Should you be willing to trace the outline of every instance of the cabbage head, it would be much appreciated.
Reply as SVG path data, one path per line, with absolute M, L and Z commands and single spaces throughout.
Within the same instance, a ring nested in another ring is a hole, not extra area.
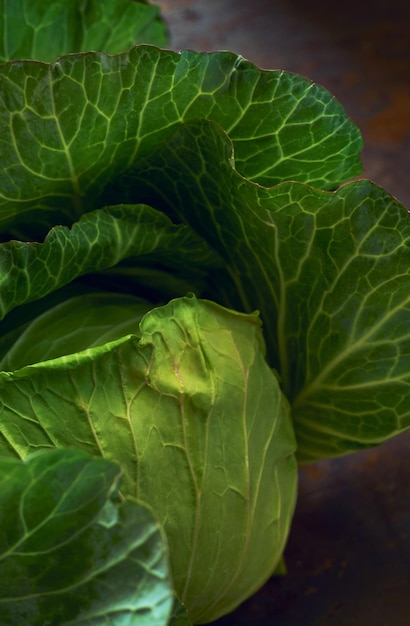
M 3 456 L 8 453 L 25 458 L 31 451 L 53 447 L 72 448 L 119 463 L 124 473 L 122 495 L 134 497 L 148 505 L 166 532 L 175 591 L 193 623 L 207 623 L 234 609 L 272 575 L 282 556 L 295 504 L 297 474 L 294 437 L 287 403 L 274 372 L 267 365 L 259 315 L 238 313 L 192 295 L 171 300 L 167 305 L 151 308 L 139 299 L 121 295 L 98 293 L 73 297 L 48 309 L 28 325 L 4 360 L 0 380 L 0 407 Z

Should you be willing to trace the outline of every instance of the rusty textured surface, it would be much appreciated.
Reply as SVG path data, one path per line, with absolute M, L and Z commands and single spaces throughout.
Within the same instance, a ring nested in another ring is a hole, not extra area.
M 264 68 L 279 68 L 299 73 L 324 86 L 336 96 L 362 131 L 365 143 L 363 154 L 364 175 L 382 185 L 410 209 L 410 4 L 397 0 L 365 2 L 346 0 L 342 3 L 296 0 L 156 0 L 170 26 L 172 49 L 189 48 L 206 51 L 228 48 Z M 301 469 L 299 500 L 286 554 L 288 575 L 273 578 L 252 598 L 231 615 L 215 622 L 220 626 L 360 626 L 407 626 L 410 622 L 410 432 L 382 446 L 341 459 L 318 463 Z

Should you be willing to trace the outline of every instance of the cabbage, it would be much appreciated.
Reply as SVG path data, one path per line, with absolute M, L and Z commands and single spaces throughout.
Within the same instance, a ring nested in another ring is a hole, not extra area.
M 232 610 L 259 587 L 280 564 L 296 500 L 297 463 L 340 455 L 380 443 L 409 428 L 410 350 L 410 221 L 405 208 L 376 184 L 363 180 L 345 183 L 360 173 L 361 134 L 329 92 L 298 75 L 280 71 L 263 71 L 231 52 L 173 52 L 150 45 L 130 45 L 142 40 L 163 46 L 167 31 L 149 2 L 45 2 L 21 0 L 0 5 L 2 31 L 0 77 L 0 494 L 0 617 L 4 623 L 114 624 L 178 626 L 211 621 Z M 54 528 L 55 549 L 43 541 L 47 529 Z
M 271 575 L 282 557 L 296 500 L 297 472 L 293 431 L 287 402 L 264 356 L 264 344 L 258 315 L 245 315 L 189 295 L 148 311 L 140 322 L 133 320 L 136 332 L 107 342 L 98 325 L 88 316 L 77 318 L 77 333 L 70 329 L 68 345 L 76 351 L 67 355 L 67 343 L 61 344 L 70 307 L 73 319 L 82 306 L 76 297 L 66 302 L 63 308 L 58 304 L 26 328 L 18 346 L 18 355 L 29 355 L 35 363 L 0 375 L 2 453 L 12 452 L 25 459 L 36 448 L 74 448 L 119 464 L 124 472 L 122 493 L 148 505 L 164 529 L 168 542 L 174 588 L 194 624 L 211 621 L 236 607 Z M 123 334 L 124 297 L 111 297 L 111 307 L 102 308 L 104 327 L 111 318 L 111 334 Z M 141 302 L 135 298 L 134 315 L 140 312 Z M 54 346 L 56 354 L 49 360 L 49 346 Z M 127 303 L 129 314 L 133 303 L 130 297 Z M 84 295 L 86 308 L 91 299 Z

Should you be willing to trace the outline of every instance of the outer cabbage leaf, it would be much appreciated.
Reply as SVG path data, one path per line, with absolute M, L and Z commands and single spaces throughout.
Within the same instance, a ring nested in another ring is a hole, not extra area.
M 31 450 L 46 447 L 76 447 L 120 463 L 124 473 L 124 492 L 148 503 L 164 527 L 168 539 L 175 589 L 193 623 L 209 621 L 231 610 L 263 584 L 280 560 L 287 537 L 295 502 L 297 470 L 293 452 L 295 445 L 287 403 L 279 388 L 277 380 L 265 361 L 260 323 L 256 314 L 246 315 L 232 312 L 213 303 L 185 297 L 150 311 L 140 323 L 140 337 L 130 336 L 83 352 L 0 374 L 0 454 L 25 457 Z
M 57 223 L 71 224 L 84 212 L 105 204 L 103 198 L 106 185 L 139 159 L 149 154 L 185 121 L 204 118 L 217 122 L 228 132 L 234 144 L 236 168 L 245 176 L 260 183 L 270 185 L 286 180 L 298 180 L 326 188 L 332 188 L 360 171 L 361 136 L 341 107 L 327 91 L 300 76 L 280 71 L 262 71 L 250 63 L 228 52 L 202 53 L 185 51 L 180 54 L 147 46 L 138 46 L 125 53 L 114 56 L 98 53 L 75 54 L 62 57 L 51 65 L 30 61 L 5 63 L 0 68 L 0 150 L 3 158 L 0 176 L 0 232 L 10 233 L 10 229 L 20 228 L 21 238 L 36 237 L 35 226 L 43 233 Z
M 113 54 L 119 53 L 138 43 L 152 44 L 164 47 L 167 43 L 166 29 L 160 18 L 158 8 L 143 0 L 62 0 L 45 2 L 41 0 L 0 0 L 0 63 L 14 59 L 31 59 L 50 62 L 63 54 L 93 50 Z
M 282 386 L 291 403 L 300 460 L 336 455 L 382 442 L 410 426 L 410 225 L 410 218 L 404 207 L 385 191 L 368 181 L 353 182 L 332 193 L 321 191 L 299 183 L 285 183 L 268 189 L 244 180 L 233 168 L 230 157 L 232 146 L 220 128 L 208 122 L 198 122 L 182 129 L 127 179 L 120 181 L 124 195 L 136 193 L 143 201 L 152 203 L 201 234 L 225 261 L 228 278 L 221 270 L 210 279 L 208 296 L 233 308 L 248 311 L 260 309 L 270 362 L 280 374 Z
M 121 622 L 134 626 L 166 626 L 172 609 L 173 597 L 166 547 L 161 529 L 147 508 L 129 499 L 121 503 L 114 498 L 121 473 L 119 467 L 102 459 L 92 459 L 80 451 L 57 450 L 31 456 L 24 461 L 0 458 L 0 616 L 2 624 L 40 626 L 46 623 L 65 625 L 104 626 Z

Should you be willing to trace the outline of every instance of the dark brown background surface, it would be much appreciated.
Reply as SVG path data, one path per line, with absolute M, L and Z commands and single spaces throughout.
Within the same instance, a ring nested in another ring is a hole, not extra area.
M 363 154 L 364 176 L 382 185 L 410 209 L 410 3 L 399 0 L 372 1 L 346 0 L 339 3 L 321 0 L 157 0 L 169 25 L 172 49 L 190 48 L 205 51 L 228 49 L 267 69 L 283 69 L 299 73 L 324 86 L 334 94 L 361 129 L 365 144 Z M 217 626 L 408 626 L 410 622 L 410 432 L 380 447 L 348 457 L 315 464 L 301 469 L 298 505 L 286 553 L 288 573 L 284 578 L 273 578 L 254 596 L 232 614 L 218 621 Z

